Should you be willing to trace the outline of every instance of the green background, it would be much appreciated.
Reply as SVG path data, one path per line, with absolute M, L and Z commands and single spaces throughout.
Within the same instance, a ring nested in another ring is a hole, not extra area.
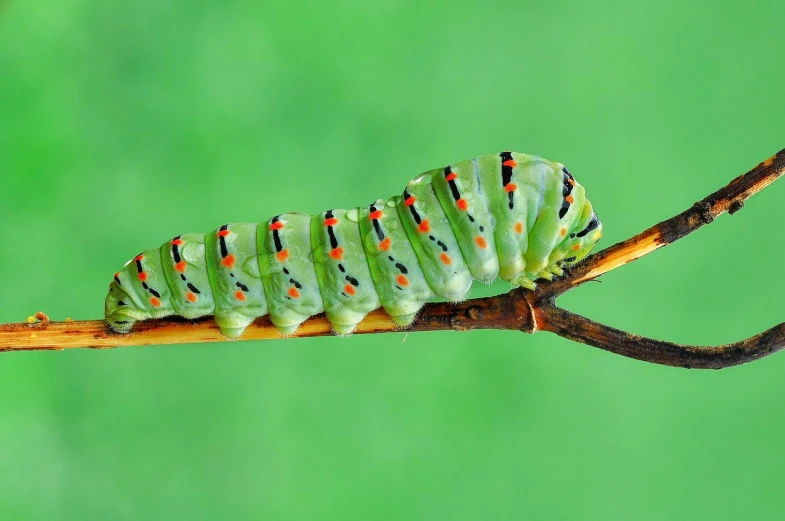
M 261 221 L 276 213 L 356 206 L 401 191 L 406 181 L 425 169 L 507 148 L 563 161 L 586 188 L 605 226 L 604 247 L 673 215 L 785 146 L 785 4 L 780 0 L 764 2 L 419 2 L 415 1 L 259 2 L 24 0 L 4 4 L 0 21 L 0 322 L 19 321 L 41 309 L 57 320 L 99 318 L 110 277 L 129 257 L 185 231 L 208 231 L 228 221 Z M 552 336 L 480 331 L 365 336 L 0 355 L 0 519 L 637 519 L 773 519 L 784 512 L 785 354 L 721 372 L 684 371 L 625 359 Z M 783 181 L 750 200 L 745 209 L 559 300 L 566 307 L 636 333 L 679 342 L 720 343 L 744 338 L 784 320 Z M 477 293 L 506 291 L 502 283 Z

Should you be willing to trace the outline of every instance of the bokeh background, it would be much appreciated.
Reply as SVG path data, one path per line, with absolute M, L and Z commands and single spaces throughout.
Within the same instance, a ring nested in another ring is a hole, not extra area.
M 605 226 L 605 247 L 680 211 L 785 146 L 784 2 L 581 1 L 543 2 L 298 1 L 266 2 L 24 0 L 4 3 L 0 21 L 0 322 L 19 321 L 41 309 L 57 320 L 99 318 L 110 277 L 131 256 L 185 231 L 209 231 L 228 221 L 261 221 L 276 213 L 356 206 L 401 191 L 406 181 L 421 171 L 472 156 L 510 148 L 564 161 L 586 187 Z M 481 331 L 406 334 L 0 355 L 0 519 L 451 519 L 773 519 L 783 514 L 785 354 L 715 373 L 652 366 L 549 336 Z M 785 319 L 782 227 L 785 181 L 752 198 L 743 211 L 564 297 L 561 304 L 619 328 L 681 343 L 720 343 L 750 336 Z M 477 294 L 507 291 L 500 284 L 477 289 Z

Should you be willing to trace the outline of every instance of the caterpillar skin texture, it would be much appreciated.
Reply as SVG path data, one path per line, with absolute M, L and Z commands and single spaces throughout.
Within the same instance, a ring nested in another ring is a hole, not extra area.
M 224 336 L 237 339 L 254 319 L 267 314 L 283 334 L 291 334 L 309 317 L 324 311 L 337 334 L 350 334 L 369 312 L 382 306 L 398 326 L 409 326 L 425 303 L 437 297 L 456 302 L 465 299 L 473 280 L 491 281 L 499 277 L 517 286 L 533 288 L 536 280 L 562 275 L 562 268 L 583 260 L 601 236 L 601 225 L 583 188 L 562 164 L 526 154 L 505 152 L 473 158 L 422 174 L 410 182 L 401 195 L 349 210 L 332 209 L 313 216 L 300 213 L 280 214 L 261 224 L 232 223 L 206 234 L 183 234 L 132 259 L 114 276 L 105 303 L 105 317 L 112 330 L 127 334 L 136 321 L 175 315 L 191 319 L 213 314 Z

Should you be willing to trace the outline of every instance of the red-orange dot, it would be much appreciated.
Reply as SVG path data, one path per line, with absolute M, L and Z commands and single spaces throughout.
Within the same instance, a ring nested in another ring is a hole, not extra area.
M 514 183 L 507 183 L 509 184 L 505 185 L 504 190 L 507 192 L 512 192 L 518 189 L 517 185 Z
M 350 296 L 354 296 L 356 293 L 356 291 L 354 287 L 350 284 L 346 284 L 344 290 L 346 294 Z
M 391 245 L 391 241 L 389 237 L 385 237 L 379 244 L 378 248 L 382 251 L 384 251 L 389 250 Z
M 565 199 L 569 204 L 572 204 L 574 201 L 574 197 L 571 195 L 567 195 Z
M 442 253 L 440 256 L 441 261 L 446 265 L 451 265 L 452 263 L 451 257 L 446 253 Z
M 114 278 L 119 278 L 119 272 L 118 272 L 114 274 Z
M 299 298 L 300 296 L 300 294 L 296 287 L 290 287 L 288 291 L 289 296 L 293 298 Z
M 511 159 L 503 162 L 503 165 L 509 167 L 515 167 L 517 166 L 517 162 L 516 161 Z
M 456 173 L 452 172 L 445 177 L 445 180 L 449 182 L 450 181 L 454 180 L 458 177 Z
M 151 305 L 154 307 L 159 307 L 161 306 L 161 302 L 159 299 L 155 297 L 151 297 L 150 300 Z
M 383 217 L 383 213 L 381 210 L 377 210 L 370 213 L 369 218 L 371 220 L 377 220 L 382 218 Z
M 230 230 L 226 229 L 227 230 L 219 230 L 216 234 L 220 237 L 225 237 L 231 234 Z
M 140 272 L 138 275 L 139 280 L 143 282 L 147 280 L 147 273 L 145 272 Z
M 418 231 L 422 233 L 426 233 L 430 231 L 430 228 L 429 221 L 426 219 L 422 221 L 421 222 L 418 228 Z
M 567 232 L 567 229 L 565 228 L 561 228 L 560 230 L 560 234 L 562 237 L 566 236 Z
M 467 210 L 468 208 L 468 204 L 466 200 L 462 198 L 461 198 L 456 201 L 456 203 L 457 207 L 462 210 Z
M 173 239 L 171 242 L 172 246 L 173 245 L 179 246 L 183 244 L 183 243 L 182 239 Z
M 523 232 L 523 225 L 521 222 L 517 222 L 514 226 L 514 229 L 518 234 L 522 234 Z
M 416 199 L 414 196 L 409 196 L 404 202 L 405 205 L 407 206 L 411 206 L 415 203 Z
M 284 228 L 284 223 L 280 221 L 272 222 L 269 226 L 269 230 L 273 231 L 275 230 L 279 230 L 283 228 Z
M 199 299 L 198 298 L 194 293 L 189 291 L 189 292 L 186 293 L 186 298 L 188 301 L 193 303 L 197 301 Z
M 338 220 L 337 219 L 333 217 L 334 218 L 329 218 L 324 221 L 325 226 L 329 227 L 332 226 L 336 225 L 338 222 Z
M 407 277 L 401 274 L 397 276 L 397 281 L 400 286 L 405 287 L 409 285 L 409 282 Z
M 137 256 L 134 259 L 135 262 L 142 261 L 140 260 L 144 259 L 144 255 L 141 255 L 141 254 Z
M 234 268 L 235 262 L 235 257 L 231 254 L 229 254 L 221 260 L 222 264 L 226 267 L 230 269 Z
M 276 253 L 276 257 L 279 262 L 285 262 L 288 258 L 289 254 L 288 249 L 284 249 L 279 252 Z
M 186 263 L 185 261 L 181 261 L 175 264 L 175 269 L 179 272 L 184 272 L 186 268 Z
M 330 257 L 336 260 L 342 260 L 343 254 L 344 251 L 342 247 L 337 247 L 333 249 L 332 249 L 330 253 Z
M 246 297 L 243 291 L 239 290 L 235 292 L 235 298 L 240 301 L 245 301 L 246 299 Z
M 577 251 L 581 249 L 581 245 L 579 244 L 575 244 L 572 248 L 573 251 Z
M 483 249 L 487 248 L 487 243 L 485 239 L 481 236 L 476 236 L 475 238 L 475 242 L 479 248 Z

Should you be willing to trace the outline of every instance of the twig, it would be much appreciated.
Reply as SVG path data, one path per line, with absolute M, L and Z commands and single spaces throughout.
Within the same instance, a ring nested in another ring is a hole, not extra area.
M 695 204 L 689 209 L 631 238 L 592 255 L 564 277 L 549 283 L 541 283 L 535 291 L 517 289 L 498 296 L 470 300 L 459 304 L 433 303 L 425 306 L 417 320 L 406 331 L 493 329 L 517 330 L 532 333 L 543 330 L 625 356 L 653 363 L 694 368 L 722 368 L 740 364 L 766 356 L 785 347 L 785 322 L 745 341 L 714 347 L 680 345 L 641 337 L 598 323 L 555 306 L 555 298 L 585 282 L 670 244 L 712 221 L 724 212 L 734 213 L 742 208 L 745 200 L 785 174 L 785 151 L 784 149 L 721 189 Z M 225 341 L 212 319 L 190 321 L 174 318 L 139 322 L 131 334 L 121 335 L 110 331 L 104 322 L 99 320 L 85 321 L 18 323 L 0 325 L 0 351 L 59 349 L 75 347 L 108 348 L 123 346 Z M 385 313 L 378 310 L 368 315 L 358 328 L 357 334 L 388 332 L 398 330 Z M 279 334 L 267 318 L 260 318 L 246 330 L 241 340 L 281 338 Z M 294 336 L 301 337 L 330 335 L 330 324 L 322 314 L 305 322 Z

